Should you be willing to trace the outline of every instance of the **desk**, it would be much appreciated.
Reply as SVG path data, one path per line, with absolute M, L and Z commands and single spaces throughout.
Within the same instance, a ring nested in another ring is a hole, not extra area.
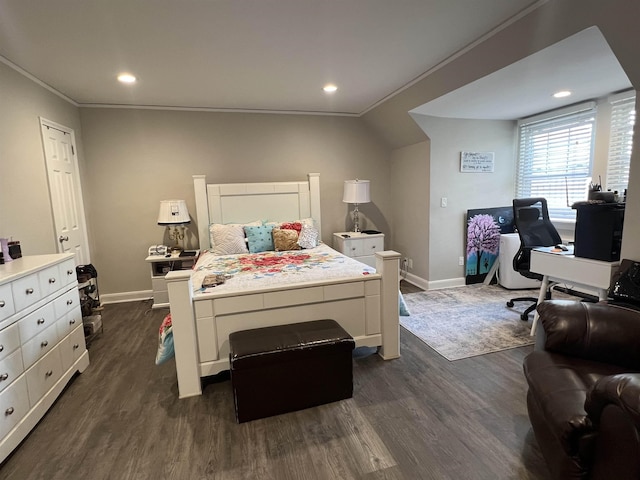
M 604 301 L 607 297 L 607 291 L 610 285 L 612 276 L 618 270 L 619 262 L 607 262 L 579 257 L 575 257 L 572 252 L 552 253 L 550 247 L 542 247 L 531 250 L 530 271 L 544 275 L 537 303 L 544 301 L 546 292 L 550 281 L 566 284 L 579 287 L 596 292 L 599 299 Z M 531 336 L 535 334 L 539 314 L 536 311 L 532 325 Z

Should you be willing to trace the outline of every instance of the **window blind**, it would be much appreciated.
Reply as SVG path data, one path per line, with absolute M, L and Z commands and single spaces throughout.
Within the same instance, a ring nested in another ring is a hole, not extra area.
M 595 115 L 596 111 L 594 103 L 590 103 L 583 108 L 577 108 L 571 113 L 558 113 L 538 116 L 531 120 L 522 120 L 519 125 L 519 138 L 518 161 L 516 184 L 516 194 L 518 198 L 535 197 L 545 197 L 547 201 L 551 218 L 571 220 L 575 219 L 575 211 L 569 207 L 572 203 L 586 199 L 591 176 L 594 144 Z
M 618 191 L 621 196 L 628 185 L 630 160 L 632 150 L 633 130 L 636 115 L 635 108 L 635 92 L 628 92 L 620 96 L 614 97 L 610 99 L 611 107 L 611 113 L 610 136 L 608 158 L 606 187 L 612 191 Z

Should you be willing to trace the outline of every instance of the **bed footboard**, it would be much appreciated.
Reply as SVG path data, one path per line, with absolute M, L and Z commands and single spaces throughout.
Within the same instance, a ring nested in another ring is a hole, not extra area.
M 355 338 L 357 346 L 379 346 L 378 353 L 386 361 L 400 356 L 398 299 L 399 289 L 399 253 L 392 251 L 376 252 L 376 274 L 361 278 L 342 280 L 338 283 L 324 282 L 286 287 L 282 289 L 257 292 L 248 292 L 235 296 L 221 296 L 213 294 L 194 296 L 190 271 L 173 271 L 166 276 L 172 319 L 177 378 L 180 399 L 202 394 L 200 377 L 212 375 L 229 368 L 229 353 L 228 337 L 231 332 L 241 330 L 294 322 L 333 318 Z

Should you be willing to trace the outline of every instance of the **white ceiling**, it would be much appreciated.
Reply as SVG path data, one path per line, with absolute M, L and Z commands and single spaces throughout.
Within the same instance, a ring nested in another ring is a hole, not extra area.
M 234 110 L 331 113 L 359 115 L 408 85 L 425 73 L 514 17 L 541 4 L 542 0 L 49 0 L 0 0 L 0 56 L 77 104 L 82 105 L 121 105 Z M 448 108 L 457 108 L 452 116 L 478 115 L 459 108 L 478 104 L 481 111 L 499 111 L 493 101 L 511 100 L 522 107 L 536 101 L 533 93 L 523 94 L 532 79 L 539 86 L 546 76 L 542 59 L 534 71 L 520 67 L 514 80 L 500 83 L 502 98 L 489 95 L 486 85 L 496 85 L 499 78 L 465 87 L 463 101 L 456 101 L 452 94 L 425 108 L 425 114 L 444 115 Z M 608 87 L 593 79 L 595 55 L 587 48 L 580 57 L 591 61 L 589 75 L 580 75 L 581 80 L 592 80 L 591 92 Z M 120 85 L 114 78 L 123 70 L 140 77 L 135 86 Z M 340 87 L 334 95 L 326 95 L 320 88 L 331 81 Z M 607 68 L 594 71 L 611 71 L 611 55 L 597 55 L 597 60 L 608 57 Z M 509 84 L 521 86 L 519 93 L 507 95 Z M 525 108 L 504 114 L 520 115 Z M 567 56 L 563 56 L 563 67 L 568 66 Z M 484 105 L 478 100 L 486 95 Z
M 444 117 L 478 119 L 499 119 L 508 120 L 517 119 L 582 101 L 598 98 L 608 94 L 630 88 L 631 83 L 597 27 L 591 27 L 513 64 L 417 108 L 411 112 Z M 568 90 L 573 93 L 570 97 L 559 99 L 553 98 L 552 94 L 561 90 Z

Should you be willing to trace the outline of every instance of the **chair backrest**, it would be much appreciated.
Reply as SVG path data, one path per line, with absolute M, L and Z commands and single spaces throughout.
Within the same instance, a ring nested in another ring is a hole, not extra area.
M 532 198 L 514 199 L 513 204 L 514 224 L 519 235 L 521 244 L 520 248 L 514 258 L 513 263 L 514 268 L 521 273 L 529 271 L 530 252 L 532 248 L 547 246 L 552 246 L 562 242 L 561 238 L 555 227 L 550 221 L 546 199 L 541 197 Z

